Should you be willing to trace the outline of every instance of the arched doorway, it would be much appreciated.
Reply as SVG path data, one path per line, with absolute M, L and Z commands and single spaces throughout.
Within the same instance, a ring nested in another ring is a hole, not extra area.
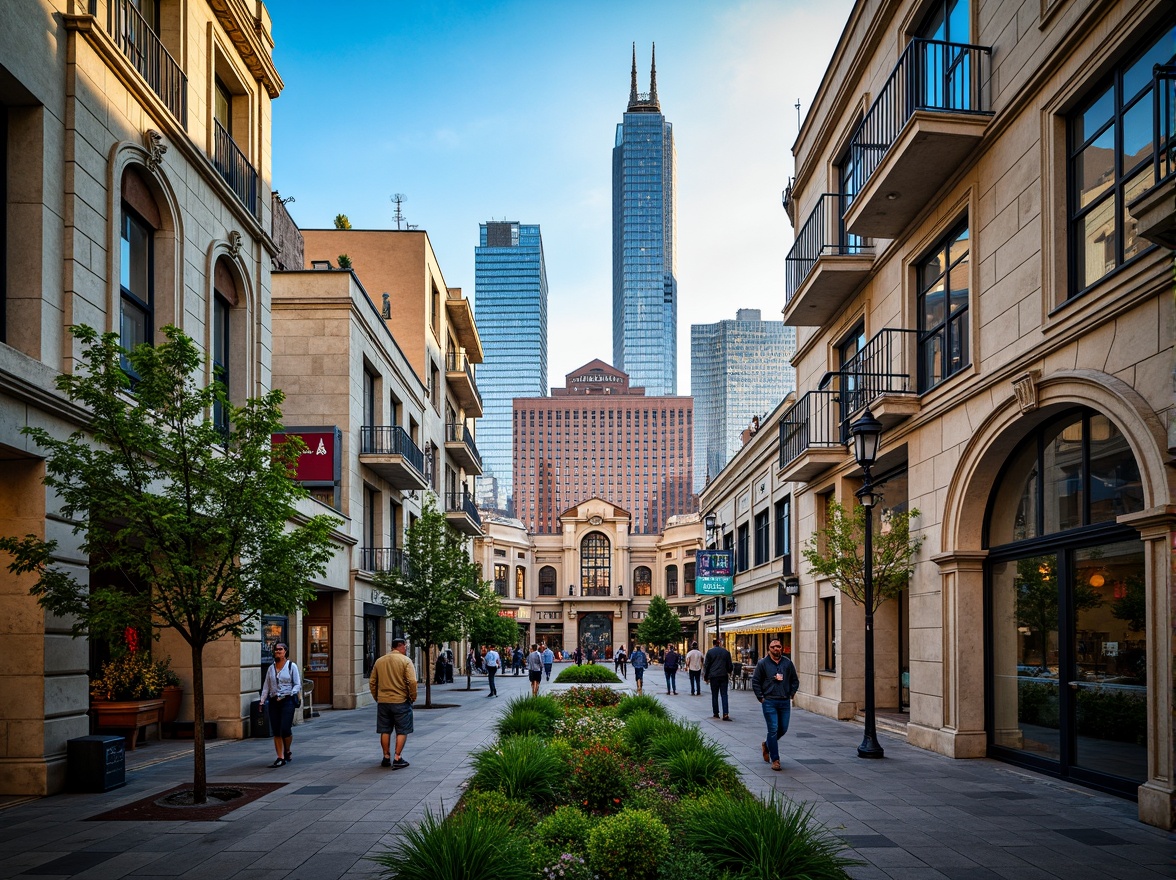
M 591 648 L 596 652 L 597 659 L 604 658 L 607 649 L 611 649 L 612 641 L 613 616 L 609 613 L 592 612 L 580 615 L 578 630 L 578 642 L 586 649 Z
M 1138 464 L 1127 441 L 1111 419 L 1089 407 L 1068 409 L 1037 426 L 1009 455 L 990 497 L 985 532 L 988 555 L 985 568 L 987 734 L 990 755 L 1131 796 L 1147 776 L 1147 653 L 1145 547 L 1137 531 L 1116 521 L 1117 517 L 1144 509 L 1144 493 Z

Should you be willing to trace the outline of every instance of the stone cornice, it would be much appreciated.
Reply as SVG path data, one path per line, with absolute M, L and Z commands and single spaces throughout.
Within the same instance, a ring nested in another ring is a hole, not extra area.
M 15 357 L 28 362 L 33 368 L 27 372 L 43 371 L 45 382 L 37 382 L 30 376 L 21 375 L 5 363 L 0 366 L 0 394 L 14 398 L 34 407 L 40 412 L 52 414 L 78 426 L 86 426 L 90 421 L 90 413 L 85 409 L 71 402 L 57 392 L 53 384 L 57 374 L 47 367 L 0 343 L 0 361 Z
M 277 98 L 284 85 L 273 63 L 270 51 L 272 44 L 260 18 L 251 14 L 242 0 L 208 0 L 209 6 L 249 70 L 265 88 L 271 98 Z

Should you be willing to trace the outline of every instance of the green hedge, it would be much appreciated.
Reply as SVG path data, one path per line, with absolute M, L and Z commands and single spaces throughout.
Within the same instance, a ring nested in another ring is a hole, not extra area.
M 589 683 L 617 683 L 621 681 L 616 674 L 603 665 L 591 664 L 577 666 L 573 665 L 564 669 L 557 675 L 556 683 L 565 683 L 582 684 Z

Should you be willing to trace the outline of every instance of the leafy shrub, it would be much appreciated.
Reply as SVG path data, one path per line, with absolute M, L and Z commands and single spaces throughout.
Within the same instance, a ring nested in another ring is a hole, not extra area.
M 383 867 L 382 875 L 390 880 L 436 880 L 443 877 L 449 880 L 499 880 L 503 878 L 525 876 L 529 869 L 529 855 L 523 838 L 509 832 L 505 822 L 475 810 L 463 810 L 441 820 L 429 810 L 420 825 L 401 828 L 398 838 L 390 848 L 372 859 Z
M 533 734 L 543 737 L 551 735 L 554 722 L 548 717 L 534 709 L 526 708 L 519 708 L 502 716 L 495 727 L 500 737 L 504 738 L 512 736 Z
M 655 760 L 662 760 L 683 751 L 694 750 L 712 750 L 716 748 L 699 732 L 698 727 L 672 724 L 665 727 L 662 731 L 651 738 L 646 749 L 646 754 Z
M 596 708 L 616 706 L 620 701 L 621 695 L 612 689 L 595 687 L 573 687 L 560 694 L 558 698 L 565 707 Z
M 669 854 L 660 864 L 657 875 L 657 880 L 708 880 L 712 880 L 715 876 L 715 869 L 702 854 L 692 850 L 680 849 L 674 849 Z
M 677 728 L 676 724 L 670 720 L 654 716 L 642 710 L 631 713 L 626 720 L 624 736 L 631 752 L 638 758 L 644 757 L 647 753 L 650 742 L 655 738 Z
M 541 738 L 533 735 L 520 735 L 506 738 L 491 748 L 475 753 L 473 762 L 475 770 L 469 787 L 476 791 L 500 791 L 509 798 L 523 800 L 538 805 L 556 800 L 561 789 L 565 766 L 555 751 L 549 748 Z
M 669 713 L 663 704 L 654 697 L 647 695 L 629 695 L 622 698 L 617 707 L 617 717 L 627 719 L 632 713 L 643 712 L 655 718 L 670 719 Z
M 652 876 L 670 849 L 670 834 L 665 825 L 652 813 L 642 810 L 625 810 L 599 821 L 589 834 L 587 846 L 590 866 L 605 880 L 635 880 Z M 713 834 L 713 826 L 708 829 Z
M 556 683 L 565 683 L 582 684 L 591 683 L 618 683 L 622 680 L 612 671 L 602 665 L 584 665 L 578 666 L 572 665 L 564 669 L 557 675 Z
M 500 819 L 510 827 L 528 829 L 535 823 L 535 810 L 525 801 L 510 798 L 499 791 L 468 791 L 459 803 L 458 811 L 467 811 L 478 812 L 491 819 Z
M 539 842 L 553 848 L 557 851 L 583 854 L 586 849 L 587 839 L 593 822 L 585 813 L 573 806 L 561 806 L 536 825 L 535 836 Z
M 603 744 L 618 748 L 622 744 L 625 723 L 619 719 L 600 713 L 592 713 L 570 718 L 564 718 L 555 722 L 553 732 L 555 736 L 567 742 L 574 748 L 581 749 L 592 744 Z
M 729 871 L 743 880 L 845 880 L 848 876 L 844 868 L 862 863 L 839 854 L 846 845 L 813 819 L 812 808 L 780 798 L 774 793 L 768 801 L 747 797 L 735 797 L 725 792 L 714 792 L 698 800 L 684 801 L 680 806 L 679 843 L 685 848 L 700 852 L 717 871 Z M 738 829 L 738 833 L 715 834 L 715 828 Z
M 667 772 L 670 783 L 674 790 L 684 793 L 695 793 L 713 789 L 725 790 L 737 780 L 736 772 L 714 751 L 707 749 L 690 749 L 677 752 L 658 762 Z
M 563 716 L 563 709 L 559 701 L 549 694 L 541 694 L 541 695 L 517 697 L 507 704 L 509 712 L 516 704 L 526 708 L 540 713 L 554 721 Z
M 602 744 L 589 745 L 576 754 L 568 781 L 569 795 L 576 804 L 589 811 L 608 812 L 619 810 L 631 793 L 634 781 L 627 758 L 618 750 Z
M 129 651 L 102 664 L 101 675 L 91 680 L 90 689 L 93 698 L 107 700 L 135 700 L 156 699 L 161 695 L 164 687 L 179 685 L 180 680 L 171 668 L 169 659 L 153 661 L 147 650 Z

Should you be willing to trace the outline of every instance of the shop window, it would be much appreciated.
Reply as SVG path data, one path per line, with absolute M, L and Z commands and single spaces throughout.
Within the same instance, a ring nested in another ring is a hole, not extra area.
M 1176 56 L 1176 28 L 1169 23 L 1157 39 L 1147 39 L 1144 48 L 1121 62 L 1067 118 L 1067 174 L 1070 263 L 1068 297 L 1076 296 L 1139 254 L 1148 246 L 1137 234 L 1137 224 L 1126 205 L 1155 183 L 1153 105 L 1153 67 L 1171 63 Z
M 650 568 L 646 566 L 638 566 L 634 571 L 634 579 L 633 594 L 636 596 L 650 596 L 652 592 L 652 573 Z
M 969 328 L 970 250 L 969 230 L 966 223 L 955 229 L 936 246 L 935 250 L 917 265 L 917 311 L 919 362 L 919 391 L 927 391 L 970 364 Z
M 540 569 L 538 577 L 539 591 L 539 596 L 556 596 L 556 572 L 554 568 L 550 566 L 545 566 Z

